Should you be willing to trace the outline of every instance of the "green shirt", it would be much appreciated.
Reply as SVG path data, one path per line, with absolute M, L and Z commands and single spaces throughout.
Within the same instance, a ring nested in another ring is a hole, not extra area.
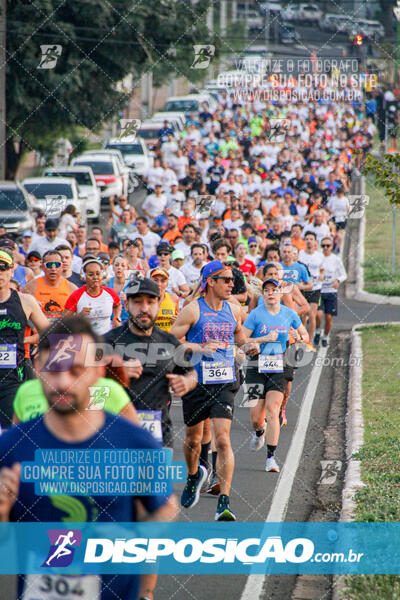
M 48 408 L 48 402 L 43 392 L 41 381 L 38 379 L 33 379 L 25 382 L 19 387 L 14 400 L 14 411 L 19 420 L 23 422 L 28 421 L 45 413 Z M 107 411 L 113 414 L 117 414 L 130 402 L 130 398 L 122 386 L 112 379 L 106 378 L 100 378 L 91 389 L 96 388 L 92 394 L 93 402 L 92 406 L 96 406 L 99 409 L 103 408 Z

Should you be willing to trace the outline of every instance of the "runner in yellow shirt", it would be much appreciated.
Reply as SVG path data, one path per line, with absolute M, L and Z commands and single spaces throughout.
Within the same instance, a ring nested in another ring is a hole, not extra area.
M 169 332 L 176 319 L 179 309 L 179 297 L 172 293 L 168 293 L 165 291 L 168 285 L 169 275 L 168 271 L 160 267 L 156 267 L 150 271 L 150 277 L 159 287 L 161 295 L 160 309 L 155 324 L 157 326 L 163 330 Z

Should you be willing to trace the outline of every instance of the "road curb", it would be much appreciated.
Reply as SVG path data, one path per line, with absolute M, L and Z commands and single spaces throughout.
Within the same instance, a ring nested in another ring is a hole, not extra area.
M 361 219 L 357 220 L 357 223 L 353 227 L 352 235 L 349 236 L 349 241 L 347 249 L 348 259 L 348 263 L 350 266 L 350 270 L 354 270 L 354 275 L 348 279 L 353 280 L 353 284 L 346 285 L 346 297 L 362 302 L 367 302 L 377 304 L 400 305 L 400 296 L 387 296 L 379 294 L 371 293 L 364 291 L 364 267 L 363 269 L 365 250 L 364 245 L 365 239 L 366 219 L 365 212 Z M 353 186 L 360 189 L 356 193 L 365 194 L 365 178 L 361 177 L 357 182 Z
M 361 335 L 358 330 L 359 326 L 352 327 L 351 336 L 350 368 L 348 392 L 348 402 L 346 414 L 346 457 L 348 462 L 346 470 L 342 495 L 342 508 L 340 518 L 340 522 L 348 522 L 354 520 L 354 514 L 355 506 L 354 497 L 357 490 L 361 489 L 364 485 L 361 479 L 360 461 L 351 457 L 363 446 L 363 436 L 364 432 L 362 410 L 362 356 Z M 345 580 L 345 575 L 337 575 L 333 577 L 333 589 L 332 600 L 344 600 Z

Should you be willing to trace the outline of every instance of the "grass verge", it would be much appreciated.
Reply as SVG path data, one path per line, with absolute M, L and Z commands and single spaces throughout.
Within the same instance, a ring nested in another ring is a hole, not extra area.
M 398 398 L 400 382 L 400 368 L 398 359 L 400 352 L 400 326 L 380 326 L 366 329 L 362 333 L 363 372 L 362 381 L 362 405 L 364 425 L 364 445 L 356 457 L 361 460 L 361 475 L 366 487 L 356 493 L 356 521 L 379 522 L 400 521 L 400 412 L 398 408 Z M 400 600 L 400 575 L 357 575 L 346 577 L 346 600 Z M 377 360 L 377 351 L 379 347 L 379 360 Z
M 398 209 L 397 222 L 396 259 L 396 271 L 393 277 L 391 273 L 392 223 L 392 209 L 382 190 L 376 187 L 372 180 L 369 176 L 366 181 L 366 193 L 370 198 L 366 211 L 365 255 L 364 260 L 364 289 L 368 292 L 391 296 L 400 295 L 400 209 Z

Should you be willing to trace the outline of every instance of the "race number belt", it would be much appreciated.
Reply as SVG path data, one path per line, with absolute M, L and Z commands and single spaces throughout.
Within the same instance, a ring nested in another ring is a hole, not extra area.
M 45 574 L 35 575 L 26 575 L 22 600 L 100 600 L 101 584 L 101 578 L 95 575 L 81 575 L 77 576 Z
M 269 355 L 260 354 L 258 360 L 258 369 L 259 373 L 283 373 L 283 354 Z
M 215 384 L 229 382 L 233 381 L 233 366 L 223 361 L 202 361 L 202 378 L 204 384 Z
M 0 368 L 6 368 L 8 369 L 17 367 L 17 344 L 5 344 L 0 346 Z
M 146 430 L 153 435 L 154 438 L 161 442 L 163 441 L 162 428 L 161 420 L 162 412 L 155 410 L 138 410 L 138 416 L 141 422 L 142 428 Z

